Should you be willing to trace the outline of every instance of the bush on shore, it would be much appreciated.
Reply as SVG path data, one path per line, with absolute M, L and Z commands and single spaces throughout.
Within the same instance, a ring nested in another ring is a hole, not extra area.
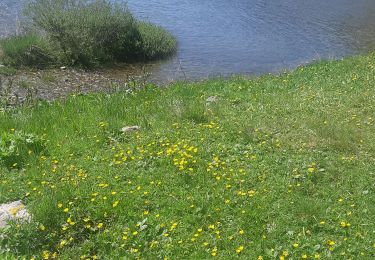
M 176 51 L 176 42 L 175 38 L 161 27 L 145 22 L 138 22 L 137 26 L 140 34 L 141 42 L 141 52 L 145 59 L 149 60 L 163 57 L 167 56 Z
M 26 39 L 45 42 L 55 50 L 54 64 L 60 63 L 90 67 L 105 63 L 118 62 L 146 61 L 146 60 L 165 57 L 175 52 L 176 48 L 176 41 L 172 35 L 160 27 L 147 23 L 137 21 L 130 12 L 125 4 L 114 4 L 106 0 L 91 1 L 87 0 L 74 0 L 70 1 L 58 0 L 29 0 L 25 6 L 25 13 L 32 23 L 33 28 L 38 34 L 19 36 L 8 39 L 14 46 L 23 45 Z M 7 50 L 3 50 L 4 54 L 3 62 L 12 65 L 30 66 L 30 64 L 23 62 L 22 57 L 24 48 L 19 48 L 14 51 L 18 56 L 10 54 Z M 46 48 L 39 48 L 43 54 L 50 56 Z M 30 49 L 30 46 L 39 46 L 33 43 L 26 44 L 26 49 Z M 0 47 L 4 49 L 3 44 Z

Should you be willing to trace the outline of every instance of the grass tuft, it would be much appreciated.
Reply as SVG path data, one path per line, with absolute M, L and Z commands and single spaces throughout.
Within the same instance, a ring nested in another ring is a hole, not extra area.
M 5 65 L 9 65 L 15 67 L 22 67 L 22 66 L 43 68 L 49 65 L 55 61 L 51 51 L 50 45 L 46 39 L 30 32 L 29 34 L 18 36 L 13 36 L 0 40 L 0 48 L 2 52 L 0 59 Z M 0 68 L 2 72 L 1 73 L 8 74 L 10 70 L 6 68 Z

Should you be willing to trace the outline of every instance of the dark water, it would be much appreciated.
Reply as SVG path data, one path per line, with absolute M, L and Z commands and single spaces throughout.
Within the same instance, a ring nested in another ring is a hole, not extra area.
M 147 70 L 151 71 L 155 79 L 167 80 L 187 78 L 191 79 L 202 78 L 218 75 L 226 75 L 242 73 L 255 74 L 278 71 L 291 68 L 317 59 L 336 58 L 366 52 L 375 48 L 375 0 L 217 0 L 127 0 L 129 7 L 137 17 L 148 20 L 163 26 L 169 30 L 178 38 L 179 48 L 177 55 L 171 59 L 148 66 Z M 15 29 L 16 14 L 20 7 L 21 0 L 0 0 L 0 34 L 6 34 Z

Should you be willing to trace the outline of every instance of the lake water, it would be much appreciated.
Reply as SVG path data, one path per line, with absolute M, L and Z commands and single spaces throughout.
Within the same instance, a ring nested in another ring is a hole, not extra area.
M 252 0 L 127 0 L 129 7 L 136 16 L 163 26 L 169 30 L 177 37 L 179 45 L 178 53 L 172 59 L 147 65 L 147 71 L 152 72 L 152 78 L 157 80 L 166 81 L 177 79 L 197 79 L 220 75 L 227 76 L 233 74 L 256 74 L 282 71 L 317 59 L 336 58 L 366 52 L 375 48 L 375 0 L 284 0 L 280 1 Z M 16 27 L 17 14 L 20 10 L 21 0 L 0 0 L 0 34 L 4 35 L 14 32 Z M 123 73 L 120 68 L 116 73 Z M 139 66 L 134 66 L 136 72 Z

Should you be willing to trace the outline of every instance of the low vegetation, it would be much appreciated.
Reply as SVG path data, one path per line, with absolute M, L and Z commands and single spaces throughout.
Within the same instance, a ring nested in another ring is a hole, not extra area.
M 8 65 L 12 67 L 27 67 L 31 66 L 43 68 L 44 67 L 52 64 L 55 60 L 50 49 L 49 43 L 43 38 L 35 34 L 24 34 L 26 35 L 15 36 L 0 40 L 0 46 L 3 53 L 0 57 L 1 62 Z M 8 67 L 1 69 L 4 75 L 9 71 Z
M 67 100 L 40 104 L 31 109 L 21 108 L 0 114 L 1 151 L 0 156 L 0 203 L 22 199 L 33 216 L 30 223 L 15 223 L 1 232 L 0 248 L 5 257 L 48 259 L 115 259 L 124 258 L 165 259 L 228 259 L 237 257 L 245 259 L 373 259 L 375 255 L 374 217 L 375 213 L 375 122 L 375 54 L 316 64 L 277 76 L 269 75 L 251 79 L 237 78 L 229 80 L 216 79 L 197 83 L 178 83 L 168 88 L 147 87 L 142 90 L 112 94 L 74 95 Z M 141 129 L 123 133 L 119 131 L 123 126 L 139 125 Z M 18 145 L 10 150 L 12 143 Z
M 141 49 L 139 52 L 145 60 L 152 60 L 157 58 L 161 58 L 167 56 L 176 51 L 176 42 L 174 38 L 170 36 L 168 32 L 163 29 L 162 27 L 154 25 L 150 23 L 142 22 L 138 22 L 137 27 L 140 35 Z
M 2 63 L 13 66 L 27 66 L 40 67 L 48 65 L 68 64 L 89 67 L 116 62 L 145 61 L 168 56 L 174 53 L 176 49 L 176 41 L 170 33 L 158 26 L 148 23 L 137 21 L 128 10 L 125 4 L 114 4 L 106 0 L 98 0 L 94 1 L 82 0 L 65 1 L 61 0 L 56 1 L 44 0 L 28 0 L 25 9 L 25 14 L 31 24 L 25 31 L 24 35 L 11 37 L 0 42 L 0 47 L 3 53 Z

